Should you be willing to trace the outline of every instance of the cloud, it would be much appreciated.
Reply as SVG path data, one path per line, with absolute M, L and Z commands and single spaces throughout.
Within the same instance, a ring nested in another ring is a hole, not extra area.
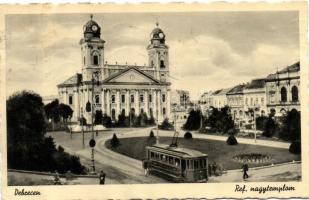
M 221 39 L 203 35 L 201 35 L 185 41 L 174 41 L 170 42 L 170 66 L 171 76 L 179 78 L 173 79 L 173 87 L 179 89 L 186 89 L 193 92 L 190 94 L 196 99 L 198 94 L 202 91 L 230 87 L 240 83 L 244 83 L 254 78 L 261 78 L 265 77 L 270 73 L 275 72 L 277 67 L 281 68 L 298 61 L 299 57 L 299 50 L 296 48 L 284 48 L 270 44 L 257 44 L 255 49 L 250 53 L 246 55 L 237 53 L 230 45 L 229 43 Z

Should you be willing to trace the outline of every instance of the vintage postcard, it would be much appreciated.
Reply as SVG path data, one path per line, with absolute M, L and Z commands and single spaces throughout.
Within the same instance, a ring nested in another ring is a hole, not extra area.
M 114 4 L 20 5 L 0 5 L 1 49 L 1 91 L 1 169 L 2 195 L 4 199 L 96 199 L 225 198 L 309 197 L 309 174 L 307 170 L 309 157 L 308 115 L 307 14 L 307 3 L 269 3 L 168 4 Z

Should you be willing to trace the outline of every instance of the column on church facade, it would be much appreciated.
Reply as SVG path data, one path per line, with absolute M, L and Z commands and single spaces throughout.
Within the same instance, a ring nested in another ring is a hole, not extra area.
M 117 120 L 120 113 L 120 94 L 119 90 L 116 90 L 116 99 L 115 97 L 116 105 L 116 116 L 115 116 Z
M 102 114 L 106 113 L 105 106 L 105 101 L 106 103 L 105 98 L 105 89 L 103 89 L 101 93 L 101 106 Z
M 135 99 L 134 97 L 135 105 L 135 115 L 138 116 L 140 112 L 139 107 L 139 91 L 137 90 L 135 90 Z
M 149 99 L 148 94 L 148 90 L 145 90 L 144 95 L 144 111 L 147 115 L 149 118 L 149 110 L 148 101 Z
M 158 115 L 157 104 L 157 99 L 156 90 L 153 90 L 152 93 L 153 108 L 153 114 L 155 119 L 158 119 Z
M 167 118 L 170 118 L 171 110 L 170 106 L 171 108 L 170 94 L 170 90 L 167 90 L 166 97 L 166 103 L 167 101 L 166 108 L 166 114 Z
M 130 108 L 130 97 L 129 90 L 126 90 L 125 99 L 125 106 L 126 104 L 125 109 L 126 107 L 125 111 L 125 115 L 128 116 L 129 116 Z
M 286 87 L 287 91 L 287 102 L 292 102 L 292 97 L 291 84 L 287 84 L 287 89 Z
M 158 90 L 157 93 L 157 98 L 158 106 L 157 104 L 158 114 L 158 119 L 161 120 L 162 120 L 162 112 L 161 97 L 161 90 Z
M 79 108 L 79 96 L 78 96 L 79 94 L 77 86 L 75 90 L 74 88 L 74 110 L 73 115 L 74 113 L 74 119 L 78 120 L 79 116 L 80 109 Z
M 107 105 L 106 108 L 107 106 L 106 112 L 108 116 L 111 116 L 110 107 L 110 90 L 107 90 L 106 95 L 106 101 Z

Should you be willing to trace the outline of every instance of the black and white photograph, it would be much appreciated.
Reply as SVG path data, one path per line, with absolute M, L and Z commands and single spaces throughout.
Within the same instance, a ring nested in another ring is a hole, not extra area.
M 95 12 L 91 10 L 79 13 L 17 13 L 5 15 L 5 64 L 6 138 L 7 186 L 38 186 L 99 185 L 152 184 L 202 184 L 221 183 L 302 182 L 301 129 L 302 101 L 301 76 L 302 69 L 301 54 L 299 10 L 219 11 L 193 11 L 163 12 L 147 10 L 139 12 Z

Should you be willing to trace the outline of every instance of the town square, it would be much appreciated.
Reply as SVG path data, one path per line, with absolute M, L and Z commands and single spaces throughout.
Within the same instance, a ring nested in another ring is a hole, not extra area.
M 155 13 L 104 13 L 37 15 L 12 15 L 7 17 L 7 125 L 8 185 L 89 185 L 122 184 L 193 183 L 265 182 L 293 182 L 302 180 L 301 163 L 301 102 L 300 76 L 301 66 L 299 52 L 298 12 L 290 11 L 276 12 L 239 12 Z M 21 37 L 17 35 L 20 23 L 28 25 L 28 35 Z

